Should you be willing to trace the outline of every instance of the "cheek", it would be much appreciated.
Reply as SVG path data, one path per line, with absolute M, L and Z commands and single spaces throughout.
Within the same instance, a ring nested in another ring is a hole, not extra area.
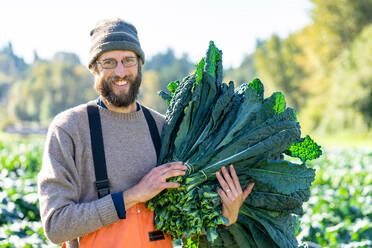
M 104 72 L 99 72 L 101 73 L 97 76 L 96 77 L 95 84 L 101 84 L 102 81 L 107 81 L 112 75 L 112 73 Z
M 103 71 L 100 73 L 100 78 L 106 80 L 113 75 L 113 72 Z
M 98 91 L 100 86 L 100 80 L 97 78 L 95 78 L 94 83 L 94 87 L 96 91 Z
M 94 82 L 94 87 L 96 90 L 102 87 L 102 84 L 105 82 L 102 82 L 106 79 L 100 76 L 96 76 Z
M 128 70 L 128 74 L 129 74 L 134 77 L 136 77 L 137 76 L 139 71 L 139 67 L 138 66 L 134 66 L 136 67 L 131 68 Z
M 128 75 L 132 77 L 133 78 L 135 78 L 137 75 L 138 74 L 136 69 L 131 70 L 129 71 L 128 69 Z

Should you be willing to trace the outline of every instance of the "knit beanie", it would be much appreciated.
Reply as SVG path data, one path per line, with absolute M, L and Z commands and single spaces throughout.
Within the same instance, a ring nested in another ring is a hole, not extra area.
M 90 33 L 91 39 L 91 47 L 89 53 L 89 57 L 88 64 L 89 68 L 96 60 L 100 55 L 107 51 L 114 50 L 129 50 L 134 52 L 139 55 L 143 63 L 145 62 L 145 58 L 143 50 L 141 48 L 137 34 L 136 28 L 131 24 L 121 19 L 106 19 L 99 21 Z

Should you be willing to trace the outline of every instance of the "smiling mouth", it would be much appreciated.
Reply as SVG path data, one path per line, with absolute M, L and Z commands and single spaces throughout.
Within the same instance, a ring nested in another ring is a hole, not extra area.
M 119 81 L 114 82 L 115 85 L 122 86 L 128 84 L 128 82 L 123 80 L 119 80 Z
M 117 80 L 119 81 L 115 81 L 113 84 L 115 88 L 124 88 L 128 86 L 128 82 L 124 80 Z

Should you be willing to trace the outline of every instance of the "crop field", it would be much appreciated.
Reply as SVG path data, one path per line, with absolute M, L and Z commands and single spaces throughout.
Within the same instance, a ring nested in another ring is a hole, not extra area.
M 305 205 L 305 213 L 300 219 L 297 230 L 297 238 L 302 241 L 306 241 L 312 247 L 372 247 L 372 149 L 352 149 L 344 148 L 334 149 L 324 149 L 324 154 L 321 158 L 310 163 L 312 167 L 316 169 L 316 179 L 312 186 L 312 195 L 310 199 Z M 38 207 L 36 177 L 41 165 L 42 147 L 42 142 L 0 142 L 0 247 L 56 247 L 48 242 L 43 234 Z
M 44 235 L 40 220 L 38 201 L 37 194 L 36 177 L 41 165 L 42 147 L 42 142 L 25 143 L 16 142 L 12 143 L 0 143 L 0 223 L 0 248 L 11 247 L 54 247 L 46 239 Z
M 312 192 L 310 200 L 305 205 L 305 214 L 301 219 L 301 223 L 300 230 L 297 237 L 305 241 L 310 241 L 323 247 L 372 247 L 372 149 L 344 149 L 327 149 L 321 159 L 316 160 L 311 163 L 317 172 L 315 181 L 312 186 Z

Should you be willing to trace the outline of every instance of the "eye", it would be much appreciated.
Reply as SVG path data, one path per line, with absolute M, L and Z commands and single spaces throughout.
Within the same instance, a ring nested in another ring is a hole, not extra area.
M 137 61 L 136 57 L 127 57 L 123 59 L 123 64 L 128 65 L 128 66 L 135 65 Z
M 114 59 L 106 59 L 102 61 L 102 65 L 104 66 L 111 67 L 116 65 L 116 60 Z

